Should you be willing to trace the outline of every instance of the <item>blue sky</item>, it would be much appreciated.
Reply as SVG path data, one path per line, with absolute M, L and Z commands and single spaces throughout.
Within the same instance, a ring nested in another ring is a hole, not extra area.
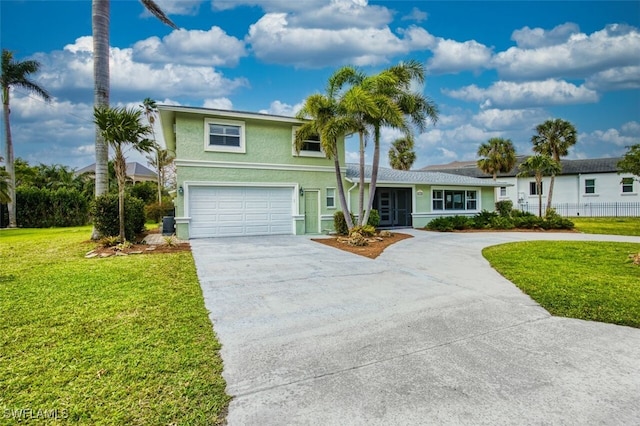
M 552 117 L 572 121 L 578 131 L 578 144 L 570 151 L 570 159 L 621 156 L 628 145 L 640 143 L 640 2 L 471 1 L 263 0 L 162 0 L 158 2 L 181 30 L 174 31 L 147 14 L 138 0 L 112 0 L 111 13 L 111 104 L 135 106 L 148 96 L 161 103 L 294 115 L 307 95 L 323 91 L 329 74 L 342 65 L 353 64 L 370 74 L 403 60 L 416 59 L 425 63 L 428 73 L 425 86 L 419 88 L 440 107 L 440 120 L 416 137 L 417 167 L 459 160 L 474 160 L 478 145 L 492 137 L 511 138 L 519 154 L 529 154 L 535 126 Z M 64 1 L 0 0 L 1 46 L 14 52 L 16 59 L 37 59 L 43 66 L 35 79 L 55 97 L 49 105 L 14 90 L 11 118 L 15 155 L 32 163 L 63 164 L 77 169 L 93 162 L 91 23 L 91 2 L 87 0 Z M 400 135 L 386 129 L 383 134 L 383 165 L 390 142 Z M 347 143 L 347 159 L 355 162 L 357 148 L 353 140 Z M 129 157 L 144 163 L 144 157 L 132 153 Z

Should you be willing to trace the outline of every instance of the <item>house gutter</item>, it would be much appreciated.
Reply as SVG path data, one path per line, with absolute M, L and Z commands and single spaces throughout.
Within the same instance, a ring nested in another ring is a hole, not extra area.
M 349 208 L 349 211 L 351 211 L 351 191 L 358 186 L 358 182 L 356 181 L 354 181 L 352 186 L 348 189 L 347 194 L 347 200 Z M 351 180 L 347 179 L 345 180 L 349 181 Z

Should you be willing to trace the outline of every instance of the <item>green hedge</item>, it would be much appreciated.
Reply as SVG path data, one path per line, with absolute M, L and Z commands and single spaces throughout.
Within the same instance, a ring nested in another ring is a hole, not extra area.
M 55 191 L 33 187 L 17 187 L 16 192 L 16 219 L 19 226 L 31 228 L 66 227 L 87 225 L 90 221 L 89 213 L 90 203 L 82 193 L 75 189 L 60 188 Z
M 96 230 L 103 236 L 119 236 L 118 195 L 112 193 L 103 195 L 95 199 L 91 206 L 91 212 Z M 144 210 L 145 206 L 143 200 L 125 195 L 125 238 L 130 241 L 135 240 L 136 235 L 145 230 L 145 214 Z
M 483 211 L 472 217 L 456 215 L 456 216 L 440 217 L 432 220 L 424 227 L 429 230 L 445 232 L 450 232 L 455 230 L 478 229 L 495 229 L 499 230 L 520 229 L 573 229 L 574 225 L 572 221 L 559 215 L 551 210 L 544 218 L 540 218 L 530 213 L 513 210 L 507 215 L 501 215 L 495 212 Z

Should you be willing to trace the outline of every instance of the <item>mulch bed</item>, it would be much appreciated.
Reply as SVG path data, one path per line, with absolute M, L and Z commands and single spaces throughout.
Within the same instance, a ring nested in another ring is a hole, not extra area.
M 374 259 L 380 255 L 387 247 L 395 243 L 408 238 L 413 238 L 413 236 L 400 233 L 392 233 L 392 236 L 388 237 L 370 238 L 367 246 L 360 247 L 348 245 L 346 237 L 338 237 L 315 239 L 311 239 L 313 241 L 348 252 Z

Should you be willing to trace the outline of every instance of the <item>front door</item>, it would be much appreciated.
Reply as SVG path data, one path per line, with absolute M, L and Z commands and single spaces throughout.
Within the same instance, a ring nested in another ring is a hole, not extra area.
M 316 234 L 320 232 L 319 219 L 319 190 L 308 190 L 304 189 L 305 209 L 305 233 L 310 234 Z
M 374 206 L 378 211 L 380 215 L 380 227 L 394 227 L 411 226 L 412 222 L 411 214 L 412 212 L 412 192 L 411 188 L 377 188 L 374 200 Z

